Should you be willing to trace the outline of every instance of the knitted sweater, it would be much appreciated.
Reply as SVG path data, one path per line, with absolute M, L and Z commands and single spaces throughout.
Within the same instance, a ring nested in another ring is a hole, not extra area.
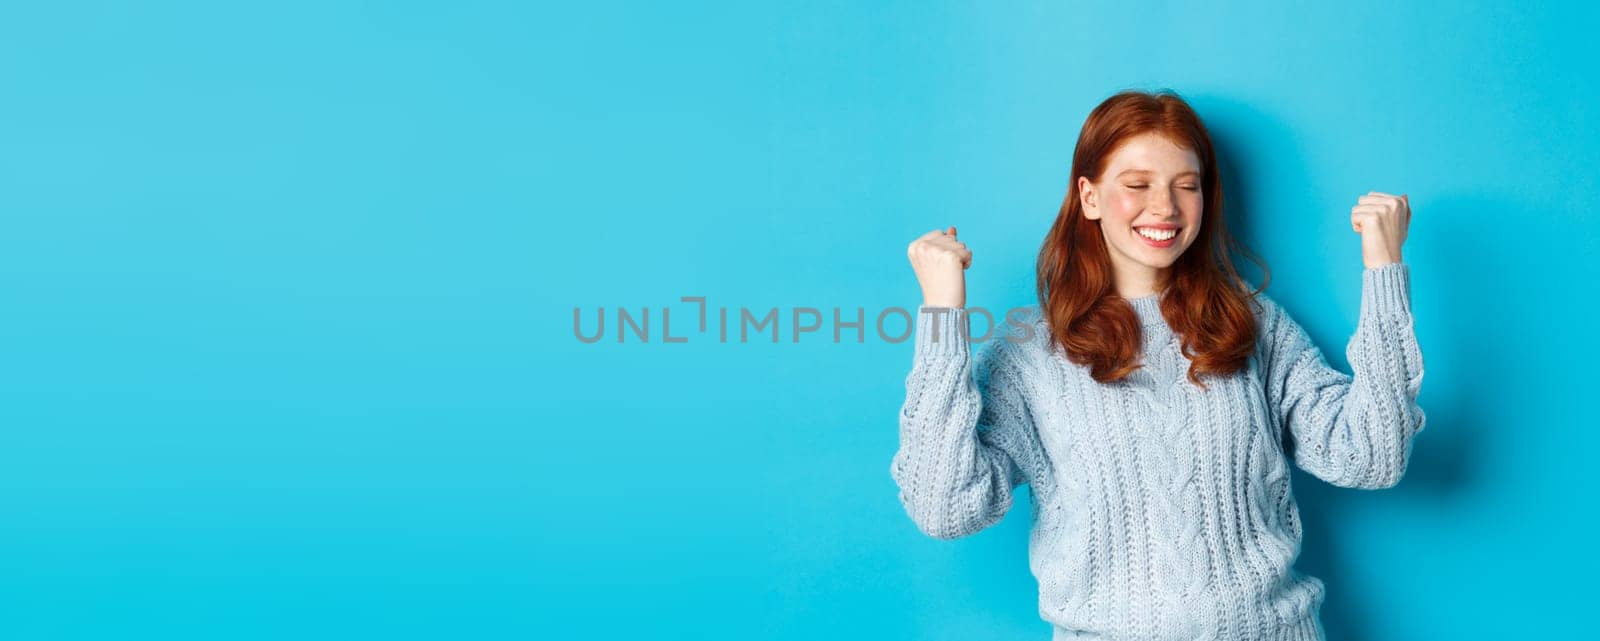
M 1030 568 L 1038 583 L 1040 616 L 1053 625 L 1053 640 L 1198 639 L 1311 641 L 1325 638 L 1320 618 L 1324 583 L 1291 568 L 1300 551 L 1301 527 L 1286 461 L 1336 486 L 1375 489 L 1393 486 L 1401 477 L 1426 416 L 1416 402 L 1424 368 L 1410 313 L 1408 265 L 1397 263 L 1364 269 L 1358 326 L 1346 349 L 1353 376 L 1332 368 L 1304 330 L 1264 293 L 1256 297 L 1257 343 L 1247 369 L 1230 376 L 1205 378 L 1209 391 L 1187 381 L 1188 360 L 1162 314 L 1158 294 L 1128 299 L 1142 323 L 1142 367 L 1125 380 L 1103 385 L 1049 344 L 1047 325 L 1035 306 L 1027 319 L 1032 333 L 995 331 L 971 356 L 967 308 L 921 306 L 918 313 L 913 362 L 900 415 L 900 445 L 890 464 L 900 501 L 917 527 L 931 537 L 950 539 L 975 533 L 999 521 L 1012 505 L 1014 488 L 1030 483 L 1033 519 L 1029 541 Z

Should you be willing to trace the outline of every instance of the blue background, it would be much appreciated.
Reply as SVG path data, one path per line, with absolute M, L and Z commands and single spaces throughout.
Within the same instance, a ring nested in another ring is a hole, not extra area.
M 1347 211 L 1368 190 L 1408 193 L 1416 214 L 1405 254 L 1428 375 L 1419 401 L 1430 416 L 1404 482 L 1388 492 L 1342 491 L 1295 472 L 1307 529 L 1301 569 L 1328 581 L 1325 622 L 1333 639 L 1469 639 L 1570 631 L 1592 623 L 1597 429 L 1592 413 L 1599 144 L 1594 10 L 1503 1 L 1477 4 L 1348 2 L 1320 8 L 1103 3 L 785 3 L 528 5 L 523 3 L 48 3 L 0 11 L 0 638 L 1048 639 L 1026 563 L 1027 501 L 991 530 L 950 543 L 921 536 L 900 507 L 888 470 L 912 347 L 877 339 L 833 344 L 831 325 L 791 343 L 788 314 L 796 307 L 877 311 L 920 301 L 903 249 L 918 233 L 954 223 L 975 252 L 969 303 L 996 309 L 1032 303 L 1032 256 L 1066 189 L 1072 144 L 1089 109 L 1118 88 L 1177 89 L 1204 115 L 1220 145 L 1235 226 L 1274 269 L 1271 289 L 1340 368 L 1359 305 L 1360 250 Z M 780 310 L 782 342 L 723 343 L 695 331 L 686 295 L 716 307 Z M 651 342 L 616 342 L 615 308 L 649 313 Z M 612 313 L 605 342 L 575 340 L 573 309 Z M 662 343 L 662 308 L 688 343 Z

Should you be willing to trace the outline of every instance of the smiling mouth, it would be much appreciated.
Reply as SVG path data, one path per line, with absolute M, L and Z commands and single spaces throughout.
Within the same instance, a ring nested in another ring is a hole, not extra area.
M 1134 232 L 1145 244 L 1158 248 L 1169 248 L 1175 246 L 1177 237 L 1182 228 L 1164 230 L 1146 227 L 1135 227 Z

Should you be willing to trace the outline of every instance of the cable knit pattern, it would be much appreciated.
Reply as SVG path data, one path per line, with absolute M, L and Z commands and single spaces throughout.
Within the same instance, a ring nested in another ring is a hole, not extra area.
M 1010 510 L 1017 486 L 1030 484 L 1034 518 L 1029 540 L 1030 568 L 1038 581 L 1040 614 L 1054 626 L 1054 640 L 1323 640 L 1319 616 L 1325 584 L 1292 569 L 1301 545 L 1300 517 L 1291 491 L 1287 460 L 1332 485 L 1383 489 L 1400 481 L 1415 437 L 1426 421 L 1416 401 L 1424 369 L 1410 310 L 1408 265 L 1396 263 L 1363 270 L 1359 324 L 1346 349 L 1353 375 L 1331 368 L 1302 328 L 1264 293 L 1254 300 L 1259 336 L 1247 369 L 1231 376 L 1207 378 L 1208 390 L 1187 381 L 1188 360 L 1161 313 L 1157 294 L 1129 300 L 1142 324 L 1141 368 L 1125 380 L 1101 385 L 1049 344 L 1047 328 L 1036 307 L 1022 331 L 996 332 L 973 353 L 966 308 L 919 307 L 912 366 L 900 415 L 900 444 L 890 468 L 906 513 L 923 533 L 944 540 L 970 535 L 995 524 Z

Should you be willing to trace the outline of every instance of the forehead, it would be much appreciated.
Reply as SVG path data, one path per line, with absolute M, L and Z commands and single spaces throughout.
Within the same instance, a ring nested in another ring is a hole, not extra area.
M 1109 159 L 1107 164 L 1108 174 L 1113 175 L 1126 170 L 1143 170 L 1169 174 L 1185 171 L 1197 171 L 1201 169 L 1198 157 L 1192 150 L 1178 145 L 1165 136 L 1153 132 L 1131 137 L 1118 146 Z

